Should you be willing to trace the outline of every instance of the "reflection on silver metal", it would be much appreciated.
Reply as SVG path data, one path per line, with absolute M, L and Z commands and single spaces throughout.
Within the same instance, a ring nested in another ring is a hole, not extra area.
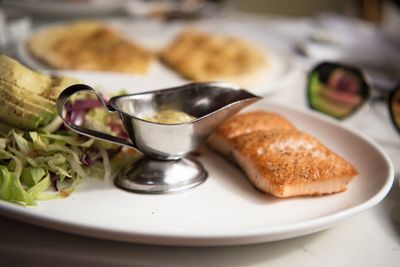
M 159 184 L 158 188 L 164 188 L 156 192 L 161 193 L 186 189 L 199 184 L 198 179 L 205 179 L 204 171 L 199 163 L 191 163 L 192 168 L 198 168 L 194 173 L 183 171 L 188 165 L 189 160 L 185 158 L 182 162 L 178 161 L 197 148 L 212 132 L 219 124 L 245 107 L 261 98 L 246 91 L 235 85 L 224 83 L 193 83 L 184 86 L 135 94 L 124 95 L 111 98 L 107 104 L 99 93 L 89 86 L 81 84 L 70 86 L 61 93 L 57 101 L 57 111 L 67 127 L 84 135 L 95 138 L 134 148 L 149 158 L 133 165 L 144 173 L 139 173 L 128 166 L 129 173 L 121 174 L 116 180 L 117 185 L 128 190 L 138 192 L 154 193 L 155 185 L 141 181 L 134 181 L 133 176 L 143 180 L 144 174 L 157 166 L 159 178 L 150 180 Z M 82 127 L 66 120 L 63 107 L 72 95 L 84 91 L 94 93 L 109 112 L 118 112 L 129 135 L 130 140 L 125 139 Z M 157 112 L 167 109 L 184 112 L 198 119 L 187 122 L 175 124 L 166 124 L 147 121 L 142 118 L 154 116 Z M 185 186 L 180 186 L 181 182 L 176 186 L 169 182 L 173 175 L 177 179 L 188 179 Z M 121 181 L 121 176 L 129 180 L 130 185 Z M 164 163 L 166 167 L 159 167 Z M 167 173 L 172 168 L 173 172 Z M 171 166 L 178 164 L 176 168 Z M 189 178 L 194 176 L 199 178 Z
M 164 161 L 152 159 L 148 157 L 144 157 L 144 158 L 126 167 L 116 178 L 114 182 L 119 187 L 126 190 L 139 193 L 147 193 L 154 194 L 180 192 L 196 186 L 204 182 L 207 177 L 207 173 L 201 164 L 196 160 L 187 158 L 183 158 L 179 160 L 172 160 Z

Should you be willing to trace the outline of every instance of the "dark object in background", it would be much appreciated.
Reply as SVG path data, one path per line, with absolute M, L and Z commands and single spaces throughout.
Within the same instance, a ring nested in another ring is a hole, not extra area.
M 348 117 L 358 110 L 370 97 L 372 88 L 366 76 L 362 70 L 354 66 L 333 62 L 322 62 L 312 69 L 308 76 L 307 91 L 307 98 L 310 108 L 339 119 L 343 119 Z M 388 107 L 392 122 L 398 132 L 400 133 L 400 82 L 390 92 L 390 93 L 375 99 L 383 99 L 388 101 Z

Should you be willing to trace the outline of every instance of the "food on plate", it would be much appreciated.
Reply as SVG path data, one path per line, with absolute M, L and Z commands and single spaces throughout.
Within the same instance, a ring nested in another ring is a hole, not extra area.
M 36 58 L 54 68 L 60 69 L 81 70 L 93 70 L 143 74 L 147 73 L 151 64 L 154 60 L 154 56 L 144 48 L 130 40 L 125 39 L 117 32 L 106 25 L 95 21 L 82 21 L 47 29 L 34 34 L 28 41 L 27 48 Z
M 119 146 L 81 136 L 64 128 L 56 113 L 54 100 L 67 84 L 79 82 L 74 79 L 65 77 L 53 78 L 32 71 L 7 56 L 0 55 L 0 113 L 0 199 L 26 205 L 35 205 L 36 201 L 64 197 L 72 193 L 79 182 L 88 177 L 99 178 L 110 177 L 113 172 L 128 162 L 135 160 L 141 156 L 134 151 L 124 149 Z M 83 95 L 66 104 L 66 116 L 71 123 L 79 124 L 89 128 L 100 130 L 121 137 L 128 137 L 123 126 L 117 115 L 106 112 L 96 99 Z
M 4 55 L 0 55 L 0 121 L 17 128 L 27 130 L 34 130 L 47 125 L 53 120 L 58 118 L 55 109 L 55 100 L 58 94 L 66 87 L 79 81 L 68 77 L 51 77 L 32 71 L 13 59 Z
M 237 83 L 243 86 L 250 85 L 259 78 L 267 66 L 267 58 L 264 51 L 252 44 L 240 38 L 225 36 L 221 34 L 201 32 L 195 29 L 188 29 L 182 33 L 166 48 L 161 52 L 160 57 L 162 61 L 175 70 L 184 77 L 191 80 L 204 82 L 207 81 L 224 81 Z
M 277 129 L 293 129 L 295 128 L 293 124 L 285 118 L 277 113 L 260 110 L 243 113 L 237 115 L 227 120 L 217 128 L 207 141 L 215 150 L 225 156 L 229 157 L 233 156 L 231 154 L 233 146 L 232 141 L 233 138 L 241 135 L 251 133 L 257 131 L 267 131 Z
M 282 198 L 288 197 L 330 194 L 346 190 L 348 183 L 359 173 L 353 165 L 332 151 L 312 136 L 298 130 L 287 120 L 278 114 L 260 111 L 240 114 L 226 121 L 217 129 L 208 142 L 213 148 L 238 164 L 247 176 L 251 183 L 261 191 Z
M 142 119 L 153 122 L 168 124 L 175 124 L 188 122 L 196 119 L 196 118 L 184 112 L 175 110 L 163 110 L 159 111 L 155 114 L 151 116 L 147 116 Z
M 309 134 L 296 130 L 277 130 L 268 132 L 256 132 L 238 137 L 234 140 L 235 144 L 234 157 L 236 161 L 253 184 L 262 191 L 278 197 L 288 197 L 310 195 L 320 195 L 329 194 L 346 190 L 348 184 L 358 173 L 356 169 L 347 161 L 333 152 Z

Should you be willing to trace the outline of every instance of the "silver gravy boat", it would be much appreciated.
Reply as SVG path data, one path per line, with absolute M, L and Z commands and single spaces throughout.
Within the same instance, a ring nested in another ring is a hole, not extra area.
M 60 95 L 57 101 L 57 112 L 67 127 L 83 135 L 133 148 L 137 150 L 145 156 L 141 159 L 120 171 L 114 181 L 117 186 L 130 191 L 142 193 L 163 193 L 180 191 L 194 187 L 205 181 L 207 174 L 202 165 L 193 157 L 187 154 L 196 150 L 201 143 L 225 120 L 245 107 L 261 98 L 248 92 L 235 85 L 226 83 L 192 83 L 183 86 L 148 92 L 112 97 L 107 104 L 100 94 L 88 85 L 80 84 L 73 85 L 65 89 Z M 90 92 L 96 94 L 98 99 L 109 112 L 118 112 L 131 140 L 128 140 L 73 124 L 65 118 L 64 106 L 71 96 L 80 92 Z M 172 124 L 157 123 L 142 119 L 154 115 L 158 112 L 166 109 L 184 112 L 196 118 L 188 122 Z

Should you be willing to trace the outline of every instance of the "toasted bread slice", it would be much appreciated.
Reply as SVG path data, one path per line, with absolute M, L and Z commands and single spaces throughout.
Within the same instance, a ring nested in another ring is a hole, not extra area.
M 283 198 L 287 197 L 313 195 L 321 195 L 334 193 L 343 191 L 347 189 L 347 185 L 358 172 L 350 163 L 330 150 L 315 138 L 303 132 L 296 130 L 278 130 L 266 132 L 256 132 L 234 138 L 232 141 L 235 147 L 233 154 L 235 159 L 247 176 L 253 185 L 262 191 Z
M 147 72 L 151 63 L 154 59 L 153 55 L 145 49 L 134 43 L 125 39 L 113 29 L 101 23 L 94 21 L 82 21 L 55 27 L 41 31 L 33 35 L 29 40 L 27 45 L 30 52 L 38 59 L 52 67 L 58 69 L 83 70 L 94 70 L 133 73 L 143 74 Z
M 212 81 L 222 81 L 233 82 L 246 87 L 249 86 L 261 77 L 263 72 L 268 67 L 266 54 L 262 49 L 239 38 L 221 35 L 221 34 L 201 32 L 193 28 L 185 31 L 181 34 L 164 50 L 160 54 L 161 60 L 184 77 L 191 80 L 203 82 Z
M 258 131 L 269 131 L 279 129 L 295 129 L 294 125 L 285 118 L 276 113 L 259 110 L 255 111 L 239 114 L 229 119 L 219 126 L 216 131 L 212 134 L 208 140 L 208 144 L 215 150 L 225 156 L 231 157 L 232 147 L 231 139 L 244 134 L 247 134 Z

